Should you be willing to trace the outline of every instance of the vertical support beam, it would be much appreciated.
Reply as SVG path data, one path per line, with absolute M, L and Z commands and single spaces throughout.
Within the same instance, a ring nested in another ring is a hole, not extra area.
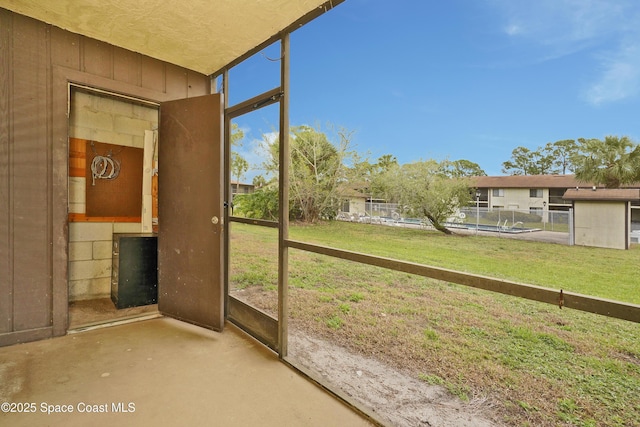
M 286 32 L 282 35 L 281 44 L 281 87 L 283 94 L 280 100 L 279 149 L 279 233 L 278 249 L 278 324 L 279 335 L 278 340 L 279 344 L 278 349 L 280 358 L 286 357 L 288 350 L 288 248 L 285 242 L 288 240 L 289 232 L 289 144 L 289 104 L 290 34 Z
M 223 182 L 224 188 L 223 192 L 225 205 L 223 216 L 224 225 L 223 226 L 224 237 L 223 242 L 223 264 L 224 268 L 223 277 L 224 318 L 227 319 L 229 312 L 229 280 L 230 258 L 230 208 L 232 203 L 230 186 L 231 148 L 231 120 L 227 112 L 229 105 L 228 88 L 229 90 L 229 78 L 228 68 L 225 68 L 222 74 L 222 91 L 224 114 L 223 120 L 224 132 L 224 158 L 223 162 L 224 168 L 224 177 Z M 211 89 L 216 92 L 217 87 Z
M 61 67 L 54 67 L 52 81 L 52 111 L 51 115 L 52 123 L 53 176 L 52 183 L 52 191 L 54 203 L 52 215 L 52 315 L 53 336 L 61 336 L 67 333 L 68 325 L 68 305 L 69 297 L 68 274 L 69 254 L 68 233 L 68 204 L 69 132 L 70 89 L 67 76 Z
M 573 207 L 569 209 L 568 223 L 569 233 L 569 246 L 571 246 L 575 245 L 575 238 L 574 217 L 574 212 L 575 204 L 576 203 L 572 202 Z
M 13 15 L 8 11 L 0 10 L 0 27 L 4 31 L 0 31 L 0 273 L 0 334 L 13 332 L 13 315 L 14 311 L 13 296 L 13 285 L 14 281 L 13 268 L 14 247 L 13 236 L 13 181 L 14 168 L 12 136 L 13 104 L 13 72 L 14 68 L 11 60 L 13 48 Z
M 624 229 L 625 243 L 625 250 L 628 250 L 630 246 L 630 233 L 631 229 L 630 227 L 631 221 L 630 217 L 631 211 L 631 201 L 627 201 L 626 203 L 625 201 L 625 225 Z

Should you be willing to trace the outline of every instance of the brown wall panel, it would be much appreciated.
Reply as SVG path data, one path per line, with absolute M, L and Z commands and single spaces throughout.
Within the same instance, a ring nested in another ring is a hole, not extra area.
M 13 267 L 14 330 L 22 330 L 51 326 L 51 290 L 49 276 L 50 251 L 49 247 L 50 231 L 48 214 L 49 184 L 49 145 L 47 100 L 48 30 L 46 26 L 33 20 L 17 16 L 13 19 L 14 33 L 12 50 L 13 84 L 13 138 L 10 156 L 13 164 L 11 188 L 12 205 Z
M 74 69 L 79 71 L 80 67 L 80 36 L 76 34 L 65 31 L 57 27 L 51 27 L 51 56 L 52 64 Z
M 119 48 L 114 47 L 114 66 L 113 71 L 115 80 L 139 86 L 141 83 L 141 58 L 139 54 Z
M 13 323 L 12 271 L 10 267 L 12 258 L 12 241 L 10 233 L 11 228 L 10 181 L 9 133 L 10 107 L 10 84 L 12 73 L 8 55 L 10 46 L 11 34 L 11 16 L 5 11 L 0 8 L 0 28 L 4 30 L 0 32 L 0 334 L 11 331 Z
M 52 71 L 51 101 L 52 109 L 50 113 L 51 121 L 52 145 L 51 166 L 52 171 L 51 180 L 51 220 L 52 228 L 51 243 L 52 249 L 51 273 L 52 315 L 53 321 L 52 336 L 64 335 L 67 331 L 68 325 L 68 253 L 68 197 L 69 189 L 68 168 L 69 162 L 68 141 L 69 127 L 67 111 L 69 91 L 68 84 L 69 80 L 62 71 L 63 69 L 66 73 L 83 74 L 78 70 L 53 66 Z
M 198 73 L 188 70 L 187 73 L 188 93 L 188 97 L 200 96 L 198 94 L 210 93 L 210 79 L 202 79 L 202 75 Z
M 141 58 L 142 73 L 141 80 L 141 86 L 145 88 L 160 92 L 165 92 L 165 64 L 161 62 L 145 56 Z
M 67 283 L 68 243 L 67 207 L 69 150 L 67 109 L 68 83 L 74 82 L 158 102 L 185 96 L 200 96 L 208 93 L 209 77 L 172 66 L 171 76 L 167 76 L 166 63 L 74 34 L 0 8 L 0 134 L 0 346 L 67 333 L 68 294 Z M 170 95 L 165 92 L 166 79 L 177 79 L 168 86 L 175 88 Z M 191 87 L 187 93 L 185 76 L 188 72 Z
M 104 77 L 111 78 L 113 74 L 113 46 L 107 44 L 99 41 L 83 37 L 82 40 L 82 70 L 90 74 Z
M 177 66 L 171 64 L 167 64 L 166 69 L 166 93 L 175 99 L 186 98 L 188 95 L 187 71 Z

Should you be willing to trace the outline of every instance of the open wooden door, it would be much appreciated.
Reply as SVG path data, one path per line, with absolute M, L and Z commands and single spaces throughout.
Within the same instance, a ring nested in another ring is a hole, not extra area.
M 158 178 L 159 219 L 158 238 L 158 310 L 165 315 L 219 331 L 223 329 L 224 322 L 223 251 L 223 179 L 222 108 L 221 95 L 216 94 L 162 103 L 160 107 Z

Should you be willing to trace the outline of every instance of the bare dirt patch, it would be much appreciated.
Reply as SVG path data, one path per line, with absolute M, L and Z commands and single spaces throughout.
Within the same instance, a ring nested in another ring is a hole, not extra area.
M 303 367 L 321 377 L 324 383 L 331 388 L 337 388 L 350 397 L 354 403 L 375 414 L 376 418 L 386 425 L 401 426 L 479 427 L 497 425 L 488 419 L 492 407 L 484 400 L 476 400 L 466 403 L 449 394 L 444 387 L 429 385 L 387 365 L 351 352 L 345 349 L 296 330 L 289 337 L 289 356 Z
M 359 354 L 344 347 L 330 342 L 309 330 L 296 327 L 289 330 L 289 358 L 295 364 L 311 372 L 329 388 L 338 390 L 357 406 L 374 415 L 375 419 L 386 425 L 394 426 L 482 427 L 500 425 L 494 421 L 498 418 L 491 403 L 485 398 L 473 398 L 465 402 L 449 393 L 445 387 L 438 385 L 431 385 L 412 376 L 410 374 L 370 356 Z M 234 292 L 235 296 L 268 312 L 272 312 L 275 308 L 272 296 L 258 287 L 253 287 Z

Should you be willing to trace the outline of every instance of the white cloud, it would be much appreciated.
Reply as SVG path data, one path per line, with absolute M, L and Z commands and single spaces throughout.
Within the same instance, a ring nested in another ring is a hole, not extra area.
M 278 136 L 278 132 L 270 132 L 262 134 L 262 138 L 246 138 L 243 142 L 242 147 L 233 149 L 249 163 L 249 169 L 243 178 L 244 181 L 250 182 L 257 175 L 264 175 L 265 171 L 262 167 L 264 163 L 268 161 L 270 155 L 269 152 L 269 146 L 277 140 Z
M 585 98 L 590 104 L 598 106 L 607 103 L 623 100 L 638 95 L 640 91 L 640 45 L 636 44 L 632 44 L 621 48 L 612 55 L 608 55 L 601 60 L 603 70 L 597 81 L 593 82 L 589 88 L 585 91 Z
M 263 139 L 262 141 L 264 141 L 268 143 L 268 144 L 272 144 L 276 142 L 279 137 L 279 132 L 271 131 L 273 132 L 267 132 L 262 135 Z
M 624 28 L 626 21 L 630 18 L 627 14 L 629 9 L 634 9 L 635 3 L 631 0 L 612 2 L 608 0 L 538 0 L 534 1 L 502 0 L 489 0 L 505 18 L 507 24 L 502 27 L 504 32 L 511 36 L 515 35 L 527 38 L 537 43 L 551 47 L 555 47 L 593 39 L 609 33 L 614 33 Z
M 532 62 L 540 62 L 559 58 L 580 52 L 589 54 L 594 66 L 585 69 L 584 77 L 586 81 L 582 96 L 589 104 L 598 105 L 623 100 L 640 94 L 640 30 L 637 24 L 640 20 L 640 3 L 634 0 L 538 0 L 534 1 L 502 0 L 488 0 L 503 17 L 502 32 L 518 43 L 527 43 L 527 47 L 532 48 L 531 53 L 526 59 Z
M 523 29 L 520 25 L 513 23 L 511 23 L 505 27 L 504 32 L 510 36 L 515 36 L 520 34 L 523 33 Z

